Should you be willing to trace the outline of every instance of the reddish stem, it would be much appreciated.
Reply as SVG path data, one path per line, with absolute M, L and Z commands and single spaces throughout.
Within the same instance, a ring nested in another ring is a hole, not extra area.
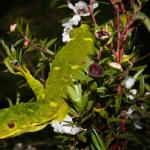
M 99 51 L 97 56 L 97 60 L 100 61 L 102 56 L 103 48 L 101 47 L 100 46 Z
M 122 120 L 120 123 L 120 129 L 122 133 L 125 133 L 126 131 L 125 122 L 126 124 L 125 120 Z
M 89 8 L 90 14 L 95 25 L 97 24 L 94 14 L 93 3 L 96 1 L 94 0 L 90 0 L 90 3 Z
M 126 24 L 124 29 L 121 33 L 121 28 L 120 15 L 120 11 L 119 6 L 116 1 L 117 0 L 110 0 L 115 10 L 117 17 L 117 49 L 115 53 L 115 58 L 117 63 L 121 63 L 123 54 L 124 52 L 124 46 L 129 34 L 133 29 L 132 30 L 131 26 L 135 20 L 142 7 L 142 5 L 139 6 L 138 10 L 134 13 L 132 17 L 130 15 L 126 10 L 126 9 L 123 2 L 121 1 L 123 0 L 121 0 L 120 5 L 122 11 L 126 18 L 127 23 Z
M 121 8 L 125 16 L 127 16 L 127 12 L 123 2 L 121 1 L 123 0 L 121 0 L 120 4 L 121 2 Z
M 120 19 L 119 6 L 117 4 L 116 0 L 111 0 L 112 5 L 113 4 L 115 11 L 117 15 L 117 47 L 116 58 L 116 62 L 119 63 L 120 63 L 120 53 L 121 39 L 121 35 L 120 26 L 121 28 Z

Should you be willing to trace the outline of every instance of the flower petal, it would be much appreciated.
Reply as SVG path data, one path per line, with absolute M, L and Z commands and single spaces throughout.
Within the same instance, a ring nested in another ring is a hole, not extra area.
M 135 110 L 136 109 L 129 108 L 127 112 L 126 113 L 127 116 L 130 117 L 132 116 L 132 114 Z
M 78 23 L 79 23 L 81 19 L 80 15 L 74 15 L 69 21 L 70 24 L 74 25 L 78 25 Z
M 51 125 L 54 129 L 54 132 L 61 133 L 70 134 L 71 135 L 75 135 L 80 132 L 84 130 L 86 130 L 80 127 L 74 126 L 76 125 L 72 125 L 69 123 L 72 123 L 72 117 L 68 116 L 61 122 L 55 121 L 53 121 Z
M 135 128 L 140 130 L 141 128 L 142 130 L 142 125 L 141 127 L 139 123 L 134 123 Z
M 10 32 L 16 31 L 15 30 L 17 26 L 17 24 L 14 24 L 10 25 Z
M 137 89 L 131 89 L 130 92 L 131 94 L 136 95 L 137 93 Z
M 99 3 L 95 2 L 93 4 L 93 9 L 96 9 L 99 5 Z
M 64 31 L 62 35 L 62 41 L 65 42 L 69 42 L 71 39 L 69 34 L 72 29 L 72 27 L 66 27 L 65 26 Z
M 122 70 L 122 66 L 120 64 L 113 62 L 109 62 L 108 65 L 116 69 L 121 70 Z
M 134 79 L 136 78 L 131 77 L 127 77 L 125 80 L 124 84 L 127 89 L 131 89 L 134 85 L 136 80 Z
M 68 7 L 73 10 L 76 15 L 77 12 L 75 6 L 73 6 L 73 4 L 69 2 L 68 3 Z

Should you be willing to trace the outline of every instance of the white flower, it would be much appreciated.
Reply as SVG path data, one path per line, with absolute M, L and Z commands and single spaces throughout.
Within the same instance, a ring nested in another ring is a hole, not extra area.
M 22 143 L 18 143 L 14 146 L 13 150 L 22 150 L 23 148 L 23 144 Z
M 73 124 L 72 117 L 68 116 L 61 122 L 55 121 L 53 121 L 51 126 L 54 128 L 54 132 L 61 133 L 70 134 L 71 135 L 75 135 L 84 130 L 86 130 L 80 127 L 74 126 L 76 125 L 71 125 L 72 122 Z
M 77 14 L 81 16 L 90 16 L 89 6 L 87 5 L 88 4 L 83 1 L 80 1 L 76 3 L 75 6 L 69 2 L 68 3 L 68 7 L 73 10 L 75 14 Z M 93 8 L 94 9 L 98 7 L 98 3 L 96 2 L 94 2 L 92 6 Z
M 145 96 L 150 95 L 150 92 L 145 92 Z
M 75 15 L 68 21 L 73 25 L 78 25 L 78 24 L 81 19 L 80 15 Z
M 126 113 L 127 117 L 131 118 L 132 117 L 132 113 L 136 110 L 135 109 L 129 108 L 127 112 L 126 110 Z
M 78 23 L 81 19 L 80 15 L 74 15 L 69 21 L 62 24 L 63 27 L 68 28 L 73 26 L 74 25 L 78 25 Z
M 125 80 L 124 84 L 127 89 L 131 89 L 134 85 L 136 80 L 134 79 L 136 78 L 131 77 L 127 77 Z
M 16 31 L 15 30 L 17 26 L 17 24 L 14 24 L 10 25 L 10 32 Z
M 13 54 L 15 51 L 14 45 L 12 44 L 10 49 Z
M 126 94 L 126 97 L 131 100 L 134 100 L 134 96 L 132 95 L 130 95 Z
M 134 97 L 137 93 L 137 89 L 131 89 L 129 92 L 132 94 L 126 94 L 126 97 L 130 99 L 130 100 L 134 100 Z M 134 96 L 133 97 L 133 95 L 134 95 Z
M 62 34 L 63 38 L 62 39 L 63 42 L 69 42 L 71 39 L 69 34 L 72 29 L 71 25 L 69 28 L 69 26 L 65 28 L 64 27 L 64 32 Z
M 73 10 L 76 15 L 85 16 L 90 16 L 89 6 L 88 6 L 86 2 L 82 1 L 80 1 L 75 4 L 75 7 L 72 3 L 68 2 L 68 7 Z M 93 8 L 94 9 L 98 7 L 98 3 L 96 2 L 94 2 L 92 6 Z
M 142 128 L 139 123 L 134 123 L 135 128 L 141 130 L 139 129 L 143 129 Z
M 69 29 L 71 28 L 72 30 L 72 26 L 74 25 L 78 25 L 79 21 L 80 23 L 81 17 L 82 16 L 90 16 L 89 6 L 84 1 L 81 1 L 77 2 L 74 6 L 72 3 L 68 2 L 68 7 L 73 10 L 75 14 L 72 18 L 68 20 L 68 22 L 63 23 L 62 26 L 65 27 L 64 30 L 63 35 L 62 33 L 63 39 L 62 38 L 63 42 L 69 42 L 71 39 L 69 35 L 70 30 L 71 31 L 70 29 L 69 32 L 68 31 L 68 27 Z M 93 9 L 94 9 L 98 7 L 98 3 L 93 3 L 93 7 L 92 5 Z M 67 29 L 67 33 L 66 31 Z
M 109 62 L 108 65 L 116 69 L 121 70 L 122 70 L 122 68 L 120 64 L 118 63 L 113 62 Z
M 132 113 L 135 111 L 136 111 L 136 110 L 130 107 L 127 111 L 123 111 L 123 113 L 126 117 L 127 118 L 134 119 L 135 117 L 136 116 Z M 133 120 L 134 122 L 133 123 L 135 128 L 140 130 L 141 128 L 142 130 L 142 126 L 141 126 L 139 121 L 137 120 Z
M 130 92 L 131 94 L 136 95 L 137 93 L 137 89 L 131 89 Z
M 26 146 L 23 145 L 22 143 L 17 143 L 14 147 L 13 150 L 38 150 L 30 144 Z M 26 148 L 25 148 L 26 147 Z

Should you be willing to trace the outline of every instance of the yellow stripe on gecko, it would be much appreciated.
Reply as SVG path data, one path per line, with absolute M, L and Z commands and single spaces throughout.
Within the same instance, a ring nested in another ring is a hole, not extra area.
M 17 136 L 24 133 L 30 132 L 34 132 L 42 129 L 53 121 L 60 121 L 64 119 L 68 113 L 69 109 L 68 105 L 64 99 L 67 98 L 66 93 L 68 85 L 72 87 L 72 78 L 76 79 L 79 72 L 83 67 L 83 63 L 82 63 L 87 55 L 94 55 L 94 47 L 93 36 L 88 26 L 86 25 L 80 25 L 82 27 L 71 30 L 71 37 L 75 39 L 69 42 L 64 46 L 61 49 L 56 55 L 56 56 L 52 63 L 52 67 L 47 80 L 46 85 L 45 91 L 43 93 L 43 87 L 40 82 L 31 76 L 30 72 L 25 68 L 21 68 L 26 70 L 24 71 L 17 69 L 18 73 L 26 78 L 27 82 L 35 94 L 37 98 L 36 102 L 21 103 L 12 107 L 6 108 L 0 110 L 0 139 Z

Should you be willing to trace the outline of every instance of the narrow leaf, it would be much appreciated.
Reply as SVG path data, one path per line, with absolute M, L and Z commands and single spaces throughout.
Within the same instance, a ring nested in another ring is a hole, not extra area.
M 11 57 L 11 53 L 9 48 L 6 44 L 4 40 L 1 40 L 1 43 L 6 53 L 9 57 Z
M 8 57 L 4 59 L 4 63 L 9 71 L 14 74 L 16 74 L 11 63 L 10 64 L 10 59 Z
M 102 150 L 97 140 L 96 136 L 92 133 L 91 137 L 95 147 L 96 147 L 97 150 Z
M 23 41 L 23 39 L 19 39 L 19 40 L 15 42 L 14 47 L 15 47 L 22 43 Z
M 120 109 L 121 105 L 121 101 L 122 95 L 116 95 L 115 98 L 115 110 L 117 114 Z
M 51 40 L 46 44 L 46 48 L 48 48 L 56 42 L 57 38 Z
M 28 38 L 29 38 L 30 34 L 30 31 L 28 23 L 26 26 L 26 29 L 25 33 Z
M 122 120 L 118 118 L 109 118 L 108 120 L 110 123 L 119 122 Z
M 140 97 L 143 96 L 145 89 L 145 82 L 144 77 L 145 76 L 141 75 L 140 80 L 140 88 L 139 91 L 140 89 L 139 94 Z
M 137 17 L 135 18 L 141 20 L 144 24 L 148 31 L 150 32 L 150 18 L 147 17 L 149 16 L 145 16 L 147 15 L 142 12 L 139 12 Z
M 101 136 L 99 135 L 98 134 L 93 127 L 93 130 L 98 142 L 99 142 L 101 149 L 102 150 L 106 150 L 106 148 L 105 144 L 102 140 Z

